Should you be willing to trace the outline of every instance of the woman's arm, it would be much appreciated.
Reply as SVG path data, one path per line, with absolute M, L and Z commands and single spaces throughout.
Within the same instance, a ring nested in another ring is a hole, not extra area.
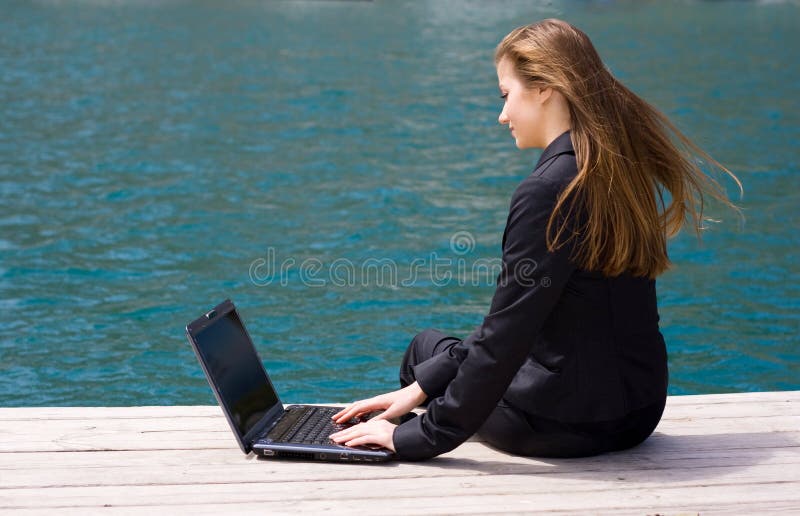
M 545 230 L 563 183 L 532 175 L 523 182 L 514 194 L 503 240 L 503 272 L 497 286 L 489 311 L 480 328 L 458 346 L 466 352 L 454 378 L 446 388 L 444 395 L 431 400 L 426 413 L 399 426 L 394 431 L 393 442 L 398 458 L 413 460 L 425 459 L 453 449 L 477 431 L 495 407 L 528 354 L 544 322 L 560 297 L 563 288 L 575 266 L 569 259 L 570 248 L 566 246 L 555 252 L 547 251 Z M 553 162 L 552 167 L 575 167 L 574 157 L 562 156 Z

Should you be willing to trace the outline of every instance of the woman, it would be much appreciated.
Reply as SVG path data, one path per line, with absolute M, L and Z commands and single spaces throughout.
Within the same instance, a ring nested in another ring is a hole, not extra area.
M 498 121 L 508 126 L 519 148 L 545 148 L 534 170 L 513 193 L 503 241 L 503 269 L 487 316 L 480 327 L 463 341 L 429 329 L 412 339 L 399 373 L 403 389 L 351 404 L 333 417 L 337 423 L 382 408 L 383 414 L 330 436 L 336 442 L 350 446 L 379 445 L 395 451 L 398 459 L 421 460 L 452 450 L 476 432 L 492 446 L 511 453 L 544 457 L 586 456 L 633 447 L 648 438 L 661 418 L 667 394 L 667 353 L 658 325 L 655 278 L 669 267 L 666 242 L 689 218 L 699 234 L 705 194 L 732 206 L 719 184 L 701 172 L 694 160 L 699 157 L 737 178 L 685 137 L 660 113 L 610 75 L 586 34 L 565 22 L 551 19 L 513 30 L 496 48 L 495 63 L 504 106 Z M 428 411 L 397 426 L 389 421 L 426 402 Z

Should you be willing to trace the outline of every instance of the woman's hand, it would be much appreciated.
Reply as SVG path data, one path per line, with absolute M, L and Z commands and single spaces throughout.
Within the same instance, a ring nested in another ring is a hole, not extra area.
M 414 383 L 402 389 L 364 400 L 357 401 L 347 406 L 331 418 L 337 423 L 344 423 L 356 417 L 378 410 L 385 409 L 385 411 L 369 421 L 385 420 L 406 414 L 423 402 L 427 397 L 418 384 Z
M 348 446 L 377 445 L 395 452 L 393 441 L 393 436 L 394 430 L 397 426 L 387 421 L 375 418 L 363 423 L 358 424 L 333 434 L 330 437 L 334 442 Z

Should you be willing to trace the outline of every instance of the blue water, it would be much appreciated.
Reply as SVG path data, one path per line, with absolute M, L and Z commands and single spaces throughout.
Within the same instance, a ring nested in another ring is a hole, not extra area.
M 492 296 L 492 274 L 473 274 L 473 264 L 496 260 L 511 191 L 531 170 L 539 151 L 519 152 L 496 120 L 501 105 L 492 64 L 492 47 L 512 28 L 550 15 L 567 19 L 589 33 L 609 67 L 630 87 L 666 112 L 682 130 L 735 172 L 745 185 L 743 226 L 732 213 L 712 204 L 709 215 L 719 218 L 699 244 L 688 231 L 669 243 L 674 268 L 657 281 L 662 329 L 668 343 L 672 394 L 799 389 L 800 329 L 800 185 L 798 85 L 800 81 L 800 5 L 796 2 L 387 1 L 369 2 L 303 1 L 246 2 L 73 0 L 3 3 L 0 39 L 0 405 L 118 405 L 214 403 L 183 334 L 183 325 L 228 296 L 236 302 L 285 402 L 343 401 L 394 388 L 401 355 L 414 333 L 431 326 L 465 337 L 481 320 Z M 436 276 L 432 271 L 435 260 L 451 260 Z

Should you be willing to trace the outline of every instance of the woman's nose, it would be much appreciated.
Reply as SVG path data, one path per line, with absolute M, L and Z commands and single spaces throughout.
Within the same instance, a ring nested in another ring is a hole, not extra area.
M 499 123 L 503 125 L 508 123 L 509 121 L 507 116 L 505 112 L 505 108 L 504 108 L 499 115 L 498 120 Z

